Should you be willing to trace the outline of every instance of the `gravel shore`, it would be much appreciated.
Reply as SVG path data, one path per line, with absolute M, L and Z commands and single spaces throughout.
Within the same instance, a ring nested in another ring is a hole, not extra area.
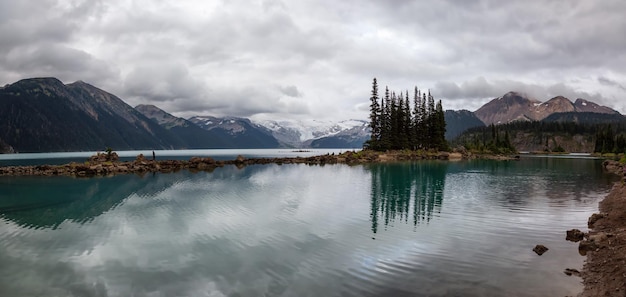
M 585 235 L 585 240 L 581 242 L 580 251 L 588 257 L 581 273 L 585 290 L 579 296 L 583 297 L 600 296 L 626 296 L 626 178 L 622 177 L 621 181 L 617 182 L 607 196 L 599 204 L 599 213 L 590 216 L 589 223 L 590 232 Z M 624 176 L 624 168 L 620 163 L 612 161 L 606 161 L 603 166 L 609 171 Z

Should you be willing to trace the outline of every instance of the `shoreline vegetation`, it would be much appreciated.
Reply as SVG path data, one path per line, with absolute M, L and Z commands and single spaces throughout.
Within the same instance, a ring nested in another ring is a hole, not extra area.
M 474 154 L 465 151 L 455 152 L 445 152 L 418 150 L 384 151 L 362 150 L 360 151 L 349 151 L 338 154 L 329 154 L 307 157 L 254 158 L 247 158 L 240 155 L 232 160 L 215 160 L 209 157 L 192 157 L 188 160 L 158 160 L 139 154 L 134 161 L 120 161 L 118 156 L 115 152 L 97 153 L 83 163 L 73 162 L 68 164 L 58 165 L 0 166 L 0 176 L 63 176 L 88 177 L 124 174 L 167 173 L 183 170 L 198 171 L 210 171 L 228 165 L 233 165 L 240 167 L 262 164 L 305 164 L 310 165 L 343 164 L 351 165 L 377 163 L 428 160 L 451 160 L 474 159 L 479 158 L 484 159 L 507 160 L 515 159 L 515 156 L 500 155 Z
M 622 162 L 608 160 L 603 163 L 603 167 L 609 172 L 616 174 L 622 177 L 620 181 L 616 182 L 610 192 L 599 204 L 599 213 L 595 213 L 588 219 L 589 232 L 585 234 L 579 245 L 579 251 L 581 255 L 586 255 L 587 259 L 580 274 L 583 280 L 584 290 L 578 297 L 607 296 L 626 296 L 626 175 L 625 168 Z

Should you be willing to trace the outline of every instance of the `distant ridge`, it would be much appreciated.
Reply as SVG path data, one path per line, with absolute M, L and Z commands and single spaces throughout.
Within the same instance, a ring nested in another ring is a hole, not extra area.
M 555 97 L 543 103 L 522 93 L 514 92 L 510 92 L 502 96 L 494 99 L 484 105 L 474 112 L 477 117 L 487 125 L 494 124 L 501 124 L 516 121 L 540 121 L 556 113 L 582 112 L 589 113 L 608 114 L 619 115 L 620 113 L 608 107 L 601 106 L 593 102 L 578 98 L 575 103 L 562 96 Z
M 90 150 L 103 150 L 107 147 L 113 147 L 117 149 L 168 149 L 180 146 L 165 129 L 153 122 L 112 94 L 80 81 L 66 85 L 55 78 L 24 79 L 0 89 L 0 138 L 17 152 L 81 151 Z
M 116 96 L 83 81 L 65 84 L 53 77 L 27 78 L 0 88 L 0 153 L 30 152 L 81 151 L 103 150 L 109 147 L 118 150 L 147 149 L 232 148 L 360 148 L 369 137 L 368 121 L 348 120 L 335 122 L 318 120 L 279 120 L 255 122 L 245 118 L 229 117 L 198 116 L 188 119 L 179 118 L 153 105 L 138 105 L 135 109 Z M 445 112 L 447 127 L 446 138 L 450 140 L 469 128 L 487 124 L 537 120 L 563 122 L 600 123 L 620 121 L 624 116 L 612 109 L 578 97 L 573 103 L 568 98 L 557 96 L 543 103 L 519 92 L 510 92 L 492 100 L 473 113 L 466 110 Z

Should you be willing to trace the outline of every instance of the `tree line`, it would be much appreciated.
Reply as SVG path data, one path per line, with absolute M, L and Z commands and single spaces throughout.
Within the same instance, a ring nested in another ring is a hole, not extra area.
M 460 142 L 465 148 L 470 150 L 484 153 L 505 154 L 516 153 L 517 151 L 511 142 L 510 136 L 507 129 L 501 125 L 497 126 L 492 124 L 487 127 L 483 127 L 473 128 L 471 133 L 465 133 L 459 136 Z
M 539 143 L 544 143 L 547 149 L 549 146 L 549 141 L 555 134 L 572 136 L 575 135 L 581 135 L 590 141 L 594 141 L 594 152 L 599 153 L 626 153 L 626 121 L 602 124 L 595 122 L 588 122 L 584 123 L 570 122 L 524 121 L 517 121 L 510 123 L 471 128 L 462 133 L 453 143 L 457 145 L 462 145 L 469 149 L 481 151 L 489 151 L 497 153 L 501 153 L 514 152 L 515 148 L 511 143 L 512 139 L 521 132 L 532 135 L 532 141 Z M 557 143 L 553 143 L 553 147 L 549 149 L 554 152 L 564 151 Z
M 597 129 L 595 147 L 593 152 L 602 153 L 626 153 L 626 137 L 623 133 L 615 132 L 613 126 L 609 124 L 602 126 Z M 618 123 L 615 130 L 620 131 L 620 126 Z
M 371 138 L 365 144 L 365 148 L 379 151 L 408 149 L 413 150 L 424 149 L 429 150 L 448 151 L 449 147 L 445 138 L 446 126 L 443 108 L 440 99 L 436 104 L 434 97 L 429 92 L 424 92 L 415 87 L 411 104 L 410 100 L 409 91 L 397 93 L 386 87 L 383 98 L 379 96 L 377 78 L 373 79 L 370 101 L 370 122 Z

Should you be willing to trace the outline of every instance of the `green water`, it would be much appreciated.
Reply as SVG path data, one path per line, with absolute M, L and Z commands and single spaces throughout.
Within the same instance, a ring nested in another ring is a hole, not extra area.
M 83 179 L 64 177 L 0 177 L 0 296 L 562 296 L 575 294 L 582 289 L 579 278 L 565 276 L 564 268 L 581 268 L 585 258 L 578 255 L 576 244 L 565 241 L 565 230 L 573 228 L 585 229 L 587 217 L 597 209 L 597 203 L 608 191 L 614 179 L 602 172 L 601 161 L 586 159 L 524 158 L 520 161 L 428 162 L 347 166 L 272 165 L 219 168 L 212 172 L 133 175 Z M 535 244 L 545 244 L 551 249 L 541 257 L 531 252 Z

